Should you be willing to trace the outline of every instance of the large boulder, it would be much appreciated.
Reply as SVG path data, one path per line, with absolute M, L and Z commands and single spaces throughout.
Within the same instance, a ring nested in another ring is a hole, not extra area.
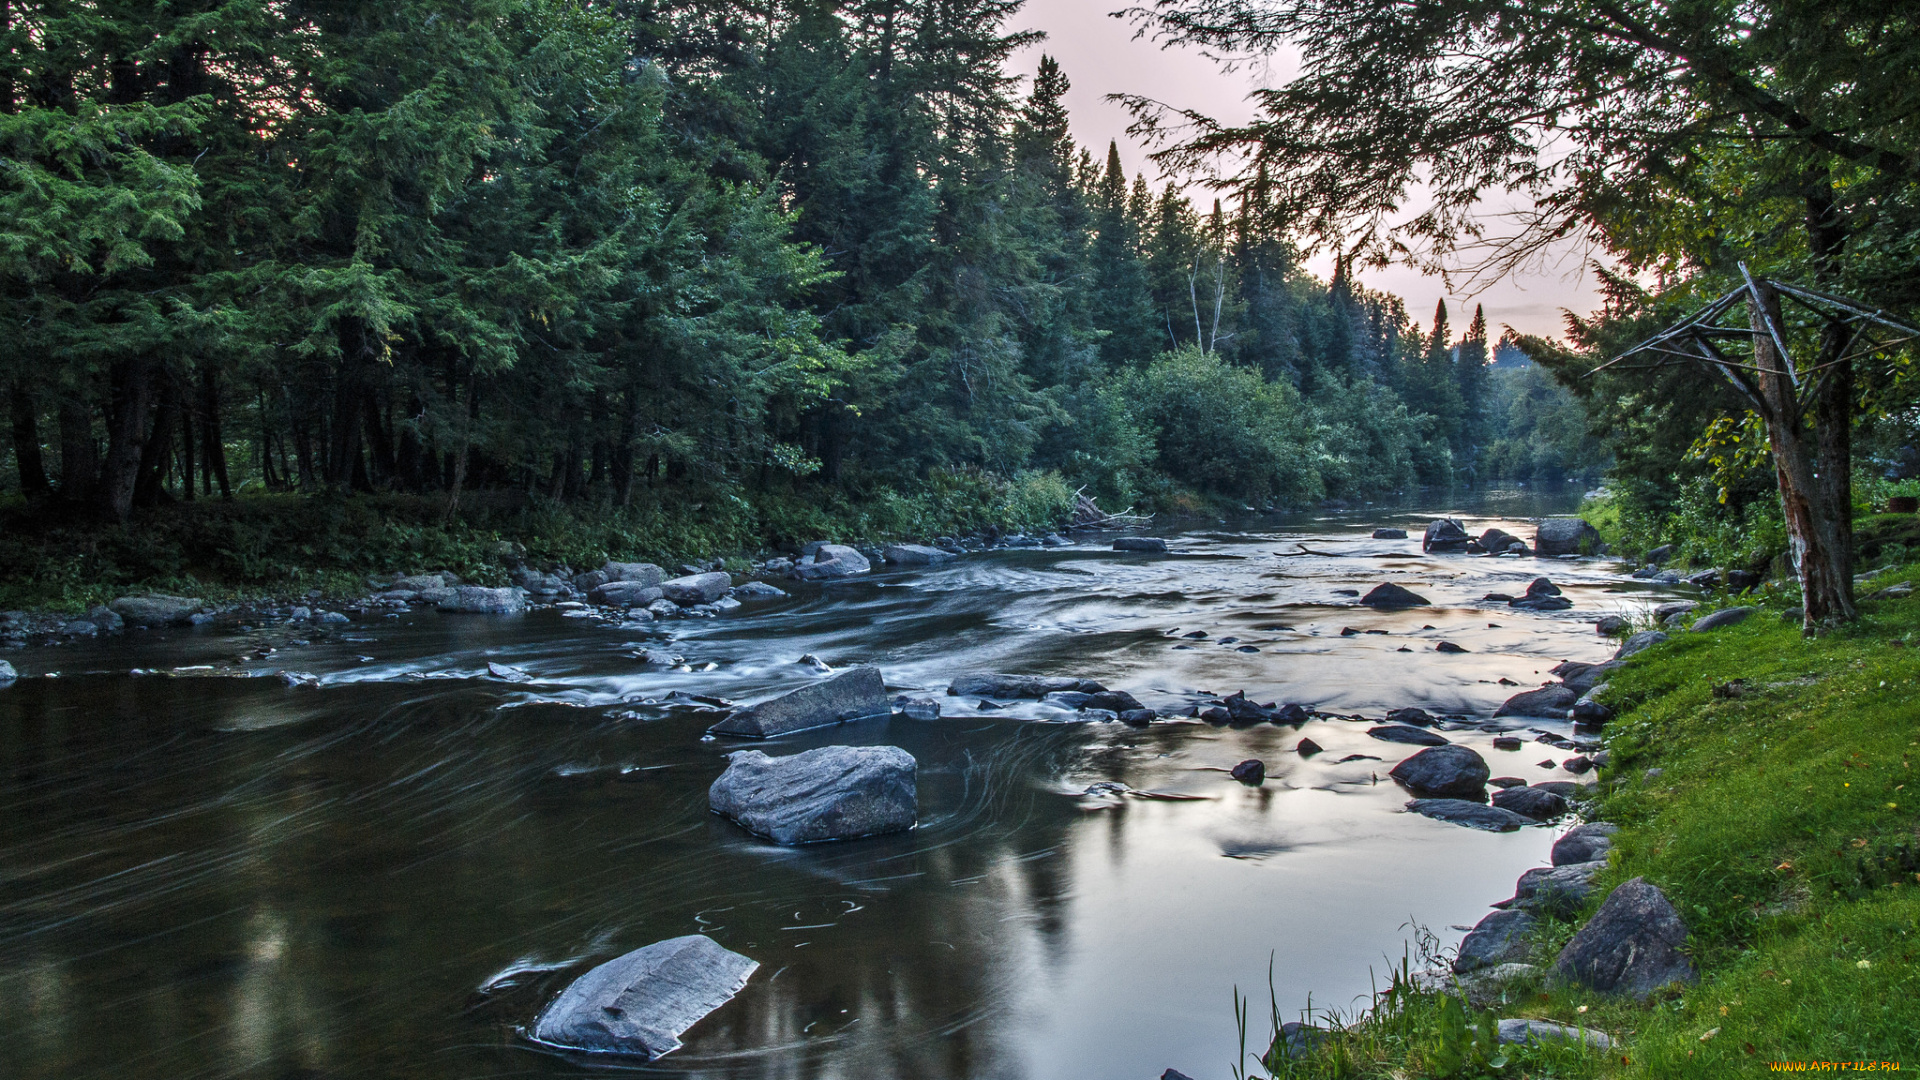
M 1604 822 L 1590 822 L 1576 826 L 1556 840 L 1551 850 L 1551 861 L 1554 866 L 1577 864 L 1606 859 L 1613 843 L 1612 837 L 1619 830 L 1617 825 Z
M 1509 963 L 1526 962 L 1530 947 L 1529 936 L 1538 924 L 1537 916 L 1525 910 L 1510 909 L 1495 911 L 1483 918 L 1461 942 L 1451 968 L 1457 974 Z
M 1384 741 L 1429 747 L 1437 747 L 1449 745 L 1449 740 L 1429 730 L 1409 725 L 1399 724 L 1389 724 L 1371 727 L 1366 733 L 1371 737 Z
M 883 549 L 883 561 L 889 565 L 908 566 L 927 566 L 951 560 L 955 557 L 953 553 L 931 546 L 915 544 L 893 544 Z
M 1566 813 L 1569 808 L 1568 800 L 1556 793 L 1528 786 L 1508 787 L 1493 794 L 1492 804 L 1515 812 L 1538 821 L 1550 820 Z
M 912 828 L 917 817 L 916 760 L 904 750 L 889 746 L 867 747 L 831 746 L 776 758 L 755 750 L 731 753 L 730 764 L 709 790 L 710 808 L 752 832 L 789 845 L 894 833 Z
M 1485 798 L 1484 789 L 1490 774 L 1489 766 L 1476 751 L 1464 746 L 1451 745 L 1430 747 L 1414 754 L 1397 764 L 1390 772 L 1391 777 L 1416 793 L 1423 795 L 1476 800 Z
M 440 611 L 452 613 L 509 614 L 525 611 L 527 605 L 525 592 L 517 588 L 492 588 L 476 586 L 462 586 L 450 590 L 450 594 L 438 599 L 437 606 Z
M 1643 1000 L 1672 983 L 1693 983 L 1698 979 L 1688 956 L 1680 950 L 1687 940 L 1687 927 L 1660 889 L 1638 876 L 1616 887 L 1586 926 L 1576 933 L 1559 955 L 1554 970 L 1559 977 L 1594 990 Z
M 597 966 L 575 980 L 537 1016 L 530 1033 L 539 1042 L 575 1050 L 642 1055 L 652 1060 L 680 1048 L 679 1035 L 742 990 L 759 963 L 726 949 L 703 935 L 689 935 L 654 943 Z
M 1020 698 L 1041 698 L 1051 693 L 1074 691 L 1091 694 L 1104 691 L 1105 687 L 1095 682 L 1067 677 L 1001 674 L 995 673 L 970 673 L 953 678 L 946 693 L 955 696 L 978 696 L 1007 699 Z
M 1625 659 L 1654 646 L 1668 641 L 1669 637 L 1664 631 L 1650 630 L 1636 633 L 1627 638 L 1618 649 L 1613 659 L 1617 661 Z
M 1472 539 L 1458 520 L 1449 518 L 1441 518 L 1433 521 L 1427 526 L 1423 536 L 1422 550 L 1426 552 L 1455 552 L 1465 550 Z
M 1429 606 L 1430 600 L 1399 585 L 1391 583 L 1383 583 L 1372 589 L 1359 601 L 1361 605 L 1385 609 L 1395 609 L 1424 606 Z
M 684 576 L 662 582 L 659 587 L 663 597 L 685 607 L 711 603 L 723 596 L 732 586 L 730 575 L 724 572 L 708 572 Z
M 869 572 L 872 568 L 869 560 L 857 550 L 849 546 L 834 544 L 821 544 L 814 552 L 811 561 L 803 560 L 795 564 L 793 574 L 803 580 L 825 580 L 849 577 Z
M 1705 632 L 1742 622 L 1754 613 L 1757 609 L 1750 606 L 1727 608 L 1713 612 L 1696 620 L 1690 629 L 1694 632 Z
M 192 617 L 206 606 L 202 599 L 160 594 L 147 594 L 117 598 L 107 606 L 129 625 L 143 627 L 159 627 L 187 625 Z
M 606 582 L 592 588 L 588 595 L 589 600 L 597 604 L 615 607 L 644 607 L 664 598 L 663 588 L 656 584 L 651 585 L 640 581 L 619 580 Z
M 763 738 L 872 716 L 889 715 L 891 708 L 878 667 L 864 665 L 847 669 L 830 679 L 812 684 L 763 702 L 736 710 L 709 730 L 716 734 Z
M 1552 557 L 1564 555 L 1595 555 L 1604 553 L 1606 547 L 1595 527 L 1580 518 L 1548 518 L 1538 524 L 1534 546 L 1535 554 L 1542 557 Z
M 1486 831 L 1511 832 L 1534 823 L 1528 819 L 1509 811 L 1469 800 L 1449 798 L 1414 799 L 1406 804 L 1407 810 L 1430 818 Z
M 1578 696 L 1573 690 L 1561 684 L 1553 684 L 1512 696 L 1496 710 L 1495 716 L 1514 716 L 1565 719 Z
M 1564 917 L 1574 914 L 1582 907 L 1593 890 L 1593 878 L 1606 864 L 1603 860 L 1527 870 L 1518 880 L 1515 895 L 1511 902 L 1512 908 L 1546 912 Z
M 1112 551 L 1123 552 L 1165 553 L 1169 550 L 1165 540 L 1157 537 L 1121 537 L 1112 542 Z
M 1518 537 L 1497 528 L 1489 528 L 1476 540 L 1481 548 L 1490 553 L 1495 554 L 1505 553 L 1517 546 L 1523 553 L 1526 548 L 1525 542 Z

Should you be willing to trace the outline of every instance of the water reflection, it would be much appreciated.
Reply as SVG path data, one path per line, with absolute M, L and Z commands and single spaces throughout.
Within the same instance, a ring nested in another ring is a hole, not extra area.
M 0 1071 L 22 1077 L 426 1077 L 579 1075 L 586 1065 L 529 1048 L 513 1030 L 585 964 L 676 933 L 705 932 L 763 964 L 747 992 L 688 1034 L 686 1050 L 642 1071 L 718 1077 L 1016 1077 L 1226 1075 L 1234 1039 L 1228 989 L 1263 985 L 1271 955 L 1282 1008 L 1351 1002 L 1415 918 L 1434 927 L 1473 920 L 1551 841 L 1543 830 L 1492 836 L 1396 813 L 1405 796 L 1379 777 L 1409 749 L 1369 740 L 1361 723 L 1318 720 L 1302 728 L 1084 725 L 1038 702 L 986 714 L 955 698 L 940 722 L 873 722 L 776 740 L 775 753 L 835 743 L 902 745 L 921 760 L 921 827 L 903 836 L 792 851 L 764 845 L 705 812 L 705 790 L 730 746 L 700 739 L 717 714 L 668 694 L 746 698 L 808 678 L 798 657 L 880 663 L 894 689 L 941 688 L 957 670 L 1014 669 L 1096 677 L 1164 707 L 1212 689 L 1372 716 L 1402 704 L 1482 714 L 1558 660 L 1604 656 L 1590 619 L 1650 599 L 1603 561 L 1543 564 L 1577 604 L 1566 614 L 1519 613 L 1478 598 L 1524 585 L 1543 563 L 1419 557 L 1416 542 L 1371 541 L 1362 528 L 1424 521 L 1410 513 L 1185 533 L 1175 545 L 1207 558 L 1158 559 L 1078 549 L 1005 553 L 820 589 L 723 619 L 637 629 L 545 612 L 510 620 L 411 615 L 300 643 L 283 629 L 147 635 L 13 657 L 27 677 L 0 697 Z M 1392 614 L 1356 608 L 1347 594 L 1388 579 L 1417 588 L 1436 606 Z M 1480 732 L 1457 732 L 1505 773 L 1539 780 L 1541 748 L 1503 754 Z M 664 645 L 711 672 L 645 667 L 632 653 Z M 1192 801 L 1081 797 L 1101 780 Z M 1248 756 L 1268 763 L 1263 787 L 1235 785 L 1221 771 Z M 482 678 L 488 659 L 526 669 L 527 684 Z M 314 672 L 320 688 L 290 691 L 274 676 L 283 668 Z M 1291 752 L 1303 734 L 1327 749 L 1310 760 Z

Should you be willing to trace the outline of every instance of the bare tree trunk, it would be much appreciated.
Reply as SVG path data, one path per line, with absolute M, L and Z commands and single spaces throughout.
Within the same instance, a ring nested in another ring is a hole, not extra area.
M 1767 409 L 1766 425 L 1790 543 L 1790 552 L 1800 581 L 1804 605 L 1803 632 L 1810 636 L 1823 626 L 1858 617 L 1853 597 L 1851 571 L 1850 503 L 1836 503 L 1837 496 L 1848 490 L 1846 482 L 1820 476 L 1816 467 L 1817 448 L 1810 435 L 1823 442 L 1831 437 L 1823 425 L 1818 433 L 1807 431 L 1785 361 L 1775 346 L 1769 325 L 1784 326 L 1777 295 L 1764 280 L 1753 283 L 1758 302 L 1749 304 L 1757 385 Z M 1844 432 L 1852 419 L 1849 409 L 1839 425 Z
M 51 486 L 45 471 L 38 428 L 38 410 L 32 394 L 23 383 L 16 383 L 11 390 L 12 435 L 21 490 L 30 500 L 39 500 L 51 495 Z
M 110 394 L 107 429 L 108 448 L 95 498 L 96 505 L 103 515 L 114 521 L 125 521 L 130 517 L 148 435 L 148 421 L 153 408 L 152 363 L 148 357 L 140 356 L 115 362 L 110 371 Z
M 212 485 L 207 478 L 217 482 L 222 500 L 232 500 L 227 461 L 220 423 L 220 398 L 215 367 L 209 364 L 204 371 L 201 390 L 202 416 L 201 420 L 203 475 L 203 490 L 210 494 Z
M 97 448 L 92 428 L 92 413 L 82 392 L 76 391 L 62 396 L 58 408 L 60 454 L 59 495 L 65 501 L 76 505 L 92 500 L 98 470 Z

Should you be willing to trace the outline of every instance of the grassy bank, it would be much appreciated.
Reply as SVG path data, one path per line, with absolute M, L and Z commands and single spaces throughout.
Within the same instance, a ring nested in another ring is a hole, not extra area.
M 753 494 L 685 489 L 648 493 L 626 508 L 550 502 L 484 493 L 466 496 L 449 521 L 445 496 L 253 494 L 228 502 L 205 500 L 157 508 L 122 526 L 18 502 L 0 507 L 0 609 L 77 610 L 141 588 L 216 599 L 320 590 L 341 594 L 361 592 L 369 572 L 451 570 L 474 582 L 500 584 L 516 559 L 537 566 L 596 567 L 609 558 L 674 564 L 696 558 L 743 557 L 821 538 L 852 543 L 1059 527 L 1071 511 L 1073 492 L 1056 473 L 1029 473 L 1010 478 L 970 471 L 937 473 L 910 496 L 883 487 L 855 496 L 838 489 Z
M 1623 1040 L 1607 1054 L 1574 1047 L 1522 1048 L 1477 1044 L 1475 1017 L 1435 994 L 1400 984 L 1308 1059 L 1268 1066 L 1275 1075 L 1313 1077 L 1726 1077 L 1775 1071 L 1769 1062 L 1896 1062 L 1920 1070 L 1920 776 L 1920 596 L 1866 598 L 1859 623 L 1810 641 L 1777 615 L 1787 599 L 1734 627 L 1700 635 L 1684 634 L 1641 655 L 1611 679 L 1610 701 L 1621 715 L 1606 731 L 1611 760 L 1587 816 L 1623 827 L 1588 911 L 1541 934 L 1533 959 L 1544 969 L 1613 885 L 1641 875 L 1661 887 L 1689 925 L 1699 983 L 1641 1006 L 1543 982 L 1513 984 L 1491 1013 L 1587 1025 Z M 1920 579 L 1920 564 L 1905 562 L 1880 573 L 1862 592 Z M 1867 521 L 1876 534 L 1892 527 Z

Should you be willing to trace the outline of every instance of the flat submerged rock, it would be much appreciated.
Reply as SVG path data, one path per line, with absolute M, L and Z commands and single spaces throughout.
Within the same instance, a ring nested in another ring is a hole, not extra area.
M 790 845 L 864 837 L 911 830 L 917 818 L 917 760 L 899 747 L 830 746 L 776 758 L 757 751 L 735 751 L 725 772 L 709 787 L 709 808 L 754 833 Z

